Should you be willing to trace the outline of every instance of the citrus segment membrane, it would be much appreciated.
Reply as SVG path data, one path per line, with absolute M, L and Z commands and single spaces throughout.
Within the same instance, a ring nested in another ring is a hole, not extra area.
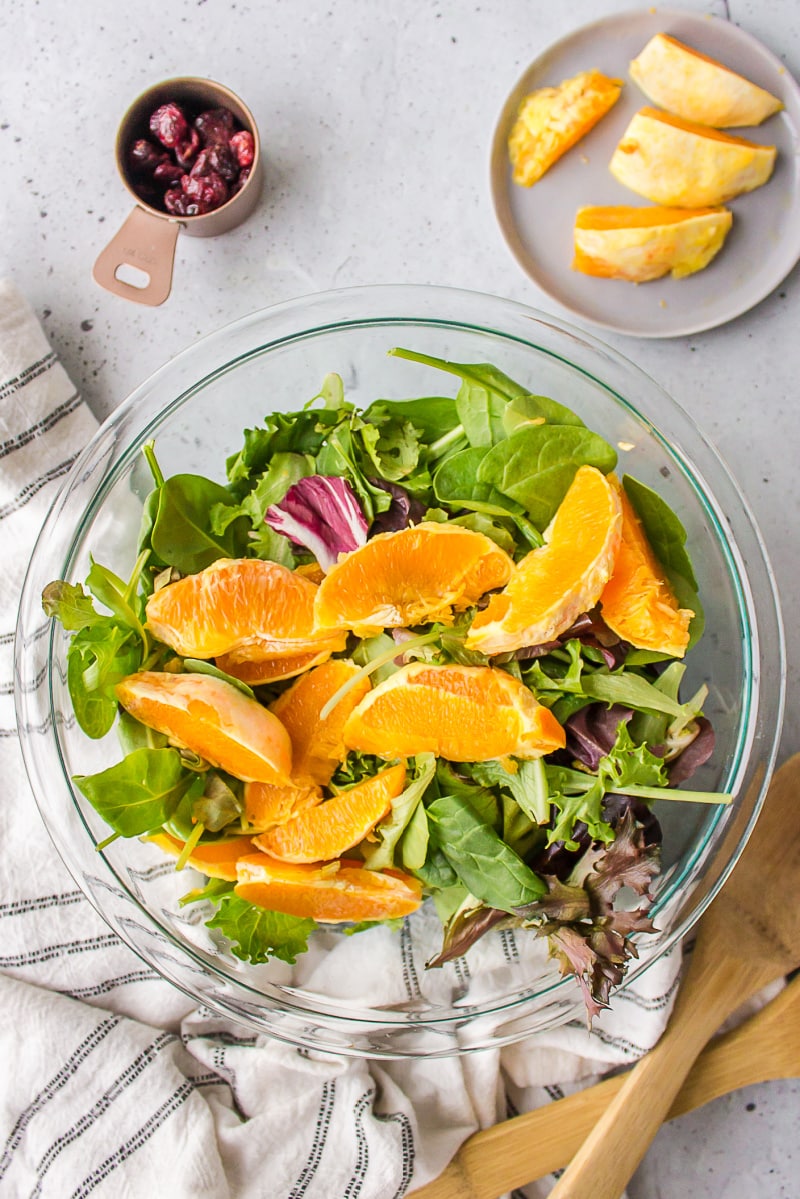
M 486 591 L 503 585 L 511 575 L 514 561 L 486 535 L 457 525 L 423 522 L 398 531 L 374 536 L 362 547 L 342 557 L 320 585 L 314 605 L 317 630 L 350 629 L 362 636 L 370 636 L 384 628 L 401 627 L 432 621 L 453 622 L 453 608 L 462 609 L 477 601 Z
M 240 779 L 268 782 L 286 782 L 291 772 L 292 756 L 289 735 L 279 720 L 267 709 L 233 685 L 210 675 L 143 671 L 123 679 L 116 687 L 116 694 L 123 707 L 141 723 L 162 733 L 174 743 L 195 753 L 213 765 Z
M 422 902 L 421 884 L 418 880 L 399 871 L 369 871 L 358 862 L 346 860 L 320 865 L 279 862 L 263 852 L 238 859 L 238 878 L 235 893 L 246 901 L 267 909 L 316 920 L 321 923 L 357 922 L 400 918 L 416 910 Z
M 681 278 L 705 268 L 719 252 L 732 225 L 732 213 L 723 207 L 691 210 L 677 208 L 612 206 L 608 207 L 584 207 L 579 210 L 575 219 L 573 269 L 595 277 L 616 278 L 638 283 L 650 281 L 671 273 L 673 278 Z
M 400 669 L 368 694 L 350 715 L 344 729 L 345 744 L 350 748 L 384 757 L 407 757 L 429 752 L 453 761 L 483 761 L 510 755 L 534 759 L 565 745 L 565 733 L 550 711 L 538 703 L 528 688 L 505 671 L 486 666 L 441 666 L 413 663 Z
M 621 504 L 617 491 L 604 475 L 594 467 L 582 466 L 577 470 L 574 479 L 544 535 L 544 545 L 528 553 L 516 567 L 511 579 L 503 591 L 491 597 L 486 608 L 475 615 L 466 642 L 467 647 L 491 655 L 553 641 L 572 624 L 578 615 L 594 606 L 611 574 L 620 541 L 622 517 Z
M 695 613 L 681 608 L 649 543 L 643 528 L 623 487 L 617 484 L 622 510 L 621 540 L 611 577 L 600 595 L 601 612 L 606 623 L 620 638 L 636 647 L 664 653 L 679 658 L 684 656 L 689 640 L 689 625 Z
M 618 100 L 623 84 L 621 80 L 608 78 L 597 70 L 588 70 L 564 81 L 557 86 L 538 89 L 523 99 L 509 135 L 508 147 L 514 182 L 529 187 L 536 183 L 555 162 L 593 128 Z
M 361 842 L 391 810 L 393 800 L 403 791 L 406 775 L 406 765 L 400 764 L 391 767 L 317 805 L 295 815 L 285 823 L 273 828 L 254 839 L 255 846 L 271 856 L 286 862 L 305 863 L 325 861 L 337 858 Z
M 777 152 L 775 146 L 762 145 L 712 129 L 645 106 L 634 116 L 615 150 L 609 165 L 610 172 L 620 183 L 657 204 L 693 209 L 718 206 L 742 193 L 749 192 L 766 183 L 772 174 Z
M 784 107 L 779 99 L 712 58 L 665 34 L 659 33 L 652 38 L 629 66 L 631 77 L 652 102 L 672 114 L 700 124 L 720 128 L 758 125 Z
M 313 626 L 313 606 L 318 587 L 310 580 L 280 564 L 259 559 L 221 559 L 202 571 L 166 585 L 151 596 L 146 605 L 147 625 L 156 636 L 183 657 L 210 658 L 233 653 L 236 661 L 279 656 L 291 656 L 315 647 L 318 637 Z M 342 649 L 345 642 L 328 637 L 324 639 Z
M 352 662 L 345 659 L 333 659 L 304 674 L 273 702 L 270 709 L 287 730 L 292 746 L 293 760 L 292 779 L 323 785 L 328 783 L 347 752 L 342 737 L 344 725 L 352 710 L 371 688 L 370 679 Z M 340 702 L 323 719 L 321 713 L 327 702 L 344 684 L 361 675 Z

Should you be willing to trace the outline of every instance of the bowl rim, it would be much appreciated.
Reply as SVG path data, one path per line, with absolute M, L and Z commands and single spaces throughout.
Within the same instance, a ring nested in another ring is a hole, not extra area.
M 777 755 L 784 702 L 785 662 L 784 638 L 775 582 L 763 539 L 750 509 L 724 460 L 679 404 L 645 372 L 624 355 L 583 330 L 530 306 L 476 291 L 414 284 L 380 284 L 321 292 L 262 308 L 226 324 L 190 345 L 139 384 L 101 426 L 90 442 L 77 458 L 53 502 L 33 552 L 23 588 L 15 656 L 16 703 L 19 726 L 24 729 L 29 696 L 25 689 L 26 667 L 26 613 L 30 613 L 39 564 L 75 480 L 83 475 L 99 452 L 101 459 L 117 427 L 146 394 L 196 361 L 198 354 L 222 352 L 222 363 L 181 391 L 136 433 L 139 441 L 146 440 L 153 423 L 160 423 L 212 379 L 246 359 L 264 353 L 279 345 L 335 328 L 381 324 L 420 324 L 467 328 L 525 344 L 536 351 L 544 348 L 532 340 L 514 336 L 495 326 L 502 315 L 516 314 L 533 334 L 542 327 L 581 346 L 627 373 L 642 379 L 697 440 L 703 454 L 736 499 L 766 584 L 772 605 L 764 618 L 771 622 L 772 651 L 778 666 L 777 693 L 771 697 L 774 717 L 771 738 L 761 738 L 764 772 L 755 804 L 741 836 L 712 886 L 684 921 L 678 921 L 659 943 L 656 955 L 631 964 L 625 983 L 631 982 L 656 959 L 662 957 L 696 923 L 733 868 L 757 818 Z M 272 999 L 262 989 L 250 985 L 238 972 L 228 972 L 152 915 L 120 877 L 104 853 L 97 854 L 147 922 L 164 938 L 204 969 L 233 987 L 257 995 L 260 1004 L 272 1007 Z M 288 1010 L 302 1017 L 324 1016 L 340 1027 L 373 1021 L 376 1028 L 413 1028 L 407 1013 L 373 1008 L 370 1015 L 349 1010 L 337 1001 L 327 1003 L 315 996 L 313 1007 L 293 1002 L 283 993 L 276 1011 Z M 471 1016 L 472 1005 L 426 1016 L 416 1024 L 428 1030 L 462 1025 L 466 1019 L 502 1013 L 505 1017 L 519 1018 L 532 997 L 522 993 L 480 1006 Z M 598 382 L 653 432 L 683 471 L 702 500 L 715 499 L 715 489 L 709 488 L 694 461 L 665 439 L 648 415 L 618 393 L 614 387 L 589 372 L 589 377 Z M 161 962 L 155 961 L 98 906 L 97 898 L 87 887 L 81 871 L 66 857 L 64 862 L 99 913 L 140 957 L 197 1001 L 200 996 L 171 975 Z M 266 321 L 274 323 L 287 318 L 295 333 L 262 342 L 246 354 L 232 358 L 224 348 L 233 336 L 247 335 Z M 410 313 L 418 308 L 471 305 L 478 301 L 496 316 L 488 325 Z M 387 306 L 380 314 L 366 318 L 329 320 L 309 325 L 307 313 L 326 308 L 368 307 L 370 303 Z M 52 835 L 33 746 L 21 737 L 24 761 L 39 810 Z M 128 444 L 92 496 L 92 505 L 98 505 L 120 471 L 126 470 L 138 447 L 135 442 Z M 743 561 L 726 539 L 722 509 L 717 504 L 713 517 L 719 529 L 722 544 L 733 553 L 731 564 L 746 593 L 747 607 L 754 612 Z M 62 779 L 72 793 L 74 806 L 93 840 L 68 779 L 54 720 L 50 730 L 58 755 Z M 241 1009 L 203 993 L 202 1001 L 241 1021 L 248 1022 Z M 51 626 L 48 642 L 48 699 L 50 715 L 54 716 L 52 663 L 55 631 Z M 536 990 L 535 1001 L 575 984 L 568 978 Z M 63 566 L 68 568 L 81 528 L 72 532 L 70 550 Z M 757 659 L 762 647 L 756 621 L 753 653 Z M 709 836 L 698 848 L 692 863 L 706 851 Z M 574 370 L 577 363 L 561 358 Z M 252 1025 L 264 1031 L 263 1020 Z M 282 1036 L 280 1031 L 270 1029 L 272 1035 Z M 748 572 L 757 566 L 748 561 Z M 298 1043 L 296 1034 L 287 1039 Z M 406 315 L 396 315 L 398 306 Z

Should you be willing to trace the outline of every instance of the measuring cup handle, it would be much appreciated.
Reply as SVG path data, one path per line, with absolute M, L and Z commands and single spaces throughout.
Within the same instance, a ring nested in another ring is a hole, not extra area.
M 152 306 L 160 305 L 168 298 L 171 288 L 175 248 L 180 222 L 159 217 L 137 206 L 133 210 L 114 237 L 97 258 L 92 271 L 95 282 L 112 293 L 134 302 Z M 141 277 L 142 282 L 140 286 L 126 280 L 118 274 L 126 266 L 133 269 L 128 271 L 129 276 Z

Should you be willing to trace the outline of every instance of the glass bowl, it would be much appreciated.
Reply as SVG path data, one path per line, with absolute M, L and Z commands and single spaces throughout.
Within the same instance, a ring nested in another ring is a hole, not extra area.
M 180 354 L 138 388 L 107 421 L 74 464 L 35 547 L 22 598 L 17 646 L 18 714 L 26 765 L 40 811 L 58 849 L 83 891 L 116 933 L 164 977 L 203 1004 L 254 1029 L 296 1044 L 353 1055 L 405 1057 L 446 1055 L 509 1042 L 583 1016 L 579 991 L 573 979 L 561 979 L 541 940 L 528 933 L 493 932 L 458 961 L 427 972 L 424 963 L 440 948 L 440 924 L 427 903 L 397 930 L 380 927 L 349 937 L 334 928 L 314 935 L 310 951 L 293 968 L 279 961 L 258 967 L 237 961 L 196 904 L 182 909 L 177 899 L 201 880 L 192 870 L 179 873 L 153 844 L 121 839 L 97 850 L 110 831 L 70 781 L 72 776 L 102 769 L 120 758 L 115 733 L 93 743 L 77 728 L 67 692 L 65 662 L 68 635 L 44 618 L 39 597 L 51 579 L 84 580 L 91 555 L 127 578 L 133 562 L 143 500 L 151 485 L 140 448 L 153 437 L 163 473 L 195 472 L 223 480 L 225 456 L 240 447 L 243 430 L 274 410 L 299 408 L 316 393 L 327 372 L 340 373 L 349 399 L 364 407 L 376 398 L 419 396 L 449 390 L 428 367 L 386 356 L 395 344 L 460 362 L 493 362 L 513 378 L 570 406 L 619 450 L 621 468 L 658 490 L 683 521 L 706 612 L 706 634 L 689 655 L 685 695 L 706 681 L 711 690 L 706 710 L 716 731 L 716 753 L 691 781 L 694 788 L 732 792 L 730 806 L 664 802 L 658 806 L 664 830 L 663 871 L 655 883 L 656 935 L 643 938 L 627 978 L 634 979 L 693 925 L 733 867 L 757 816 L 773 766 L 782 715 L 784 663 L 781 624 L 772 576 L 758 531 L 734 480 L 687 414 L 645 374 L 610 348 L 548 316 L 500 298 L 442 288 L 380 286 L 332 292 L 282 304 L 237 321 Z

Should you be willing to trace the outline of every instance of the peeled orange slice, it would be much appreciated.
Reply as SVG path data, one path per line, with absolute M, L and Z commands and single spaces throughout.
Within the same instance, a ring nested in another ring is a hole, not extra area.
M 323 720 L 320 716 L 322 708 L 342 685 L 359 673 L 359 668 L 349 660 L 333 659 L 304 674 L 275 700 L 270 709 L 287 730 L 292 744 L 293 762 L 292 772 L 294 780 L 326 785 L 347 752 L 342 737 L 344 725 L 352 710 L 371 688 L 367 675 L 361 678 Z
M 594 467 L 581 465 L 544 535 L 545 544 L 529 553 L 517 566 L 510 582 L 502 592 L 492 596 L 486 608 L 475 615 L 466 642 L 467 647 L 488 654 L 501 653 L 554 640 L 572 624 L 578 615 L 594 606 L 611 574 L 620 541 L 622 516 L 619 495 L 610 481 Z
M 333 640 L 318 643 L 325 648 L 306 651 L 287 656 L 256 658 L 240 658 L 236 652 L 217 656 L 215 660 L 217 667 L 231 676 L 250 686 L 257 686 L 295 677 L 328 660 L 334 651 L 342 648 L 342 636 L 336 633 Z
M 427 522 L 398 531 L 378 535 L 339 560 L 319 587 L 314 607 L 318 630 L 349 628 L 361 636 L 370 636 L 384 628 L 405 626 L 431 621 L 452 622 L 452 608 L 466 608 L 487 591 L 503 585 L 511 575 L 513 560 L 486 535 L 456 525 Z
M 292 784 L 275 784 L 259 782 L 246 782 L 244 789 L 244 823 L 253 831 L 264 831 L 274 825 L 283 824 L 297 814 L 321 802 L 323 798 L 321 789 L 315 785 L 296 786 Z
M 703 125 L 720 128 L 757 125 L 784 107 L 779 99 L 718 62 L 668 35 L 659 33 L 650 40 L 641 52 L 630 64 L 630 75 L 653 103 L 680 117 Z
M 280 862 L 263 853 L 239 859 L 236 894 L 246 901 L 267 909 L 314 920 L 323 923 L 357 922 L 402 917 L 416 910 L 422 902 L 421 885 L 415 878 L 398 871 L 370 871 L 357 862 L 345 860 L 321 866 Z
M 772 174 L 776 157 L 776 147 L 759 144 L 690 122 L 646 106 L 633 117 L 609 164 L 610 171 L 620 183 L 657 204 L 685 208 L 714 207 L 766 183 Z
M 191 853 L 186 864 L 193 867 L 208 877 L 231 881 L 235 881 L 237 877 L 236 864 L 239 858 L 254 852 L 253 840 L 246 835 L 216 842 L 199 843 Z M 178 858 L 184 847 L 184 843 L 166 833 L 159 833 L 147 838 L 164 851 Z
M 623 85 L 621 80 L 608 78 L 597 70 L 588 70 L 564 81 L 558 86 L 539 89 L 524 98 L 510 133 L 508 145 L 514 182 L 530 188 L 555 162 L 593 128 L 618 100 Z
M 721 248 L 732 224 L 732 212 L 723 208 L 709 208 L 688 211 L 680 208 L 614 206 L 581 208 L 577 213 L 574 232 L 575 255 L 573 269 L 592 276 L 621 279 L 639 283 L 655 279 L 669 273 L 676 279 L 696 272 L 707 266 Z
M 206 659 L 233 652 L 235 660 L 296 655 L 306 650 L 321 649 L 313 627 L 313 606 L 318 587 L 313 583 L 278 563 L 256 559 L 221 559 L 202 571 L 165 586 L 151 596 L 146 605 L 147 625 L 155 635 L 182 656 Z M 345 639 L 328 637 L 329 648 L 343 649 Z
M 647 539 L 643 528 L 622 486 L 618 490 L 622 506 L 622 536 L 612 574 L 600 597 L 602 616 L 606 623 L 619 637 L 637 647 L 681 657 L 685 654 L 689 639 L 689 624 L 695 613 L 688 609 L 681 609 Z
M 240 779 L 270 782 L 286 782 L 291 772 L 292 762 L 290 736 L 276 716 L 231 684 L 210 675 L 198 674 L 177 674 L 143 671 L 124 678 L 116 687 L 116 694 L 123 707 L 142 723 L 164 734 L 177 744 L 193 751 L 212 764 Z
M 538 703 L 528 688 L 505 671 L 489 667 L 441 666 L 414 663 L 401 668 L 368 694 L 351 714 L 344 728 L 344 741 L 350 748 L 384 757 L 405 757 L 427 752 L 454 761 L 482 761 L 510 755 L 533 759 L 564 745 L 564 731 L 549 710 Z
M 406 765 L 400 764 L 391 767 L 313 807 L 295 815 L 287 822 L 271 829 L 254 839 L 255 846 L 272 857 L 288 862 L 305 863 L 325 861 L 337 858 L 363 840 L 379 821 L 391 811 L 392 800 L 401 794 L 405 785 Z

